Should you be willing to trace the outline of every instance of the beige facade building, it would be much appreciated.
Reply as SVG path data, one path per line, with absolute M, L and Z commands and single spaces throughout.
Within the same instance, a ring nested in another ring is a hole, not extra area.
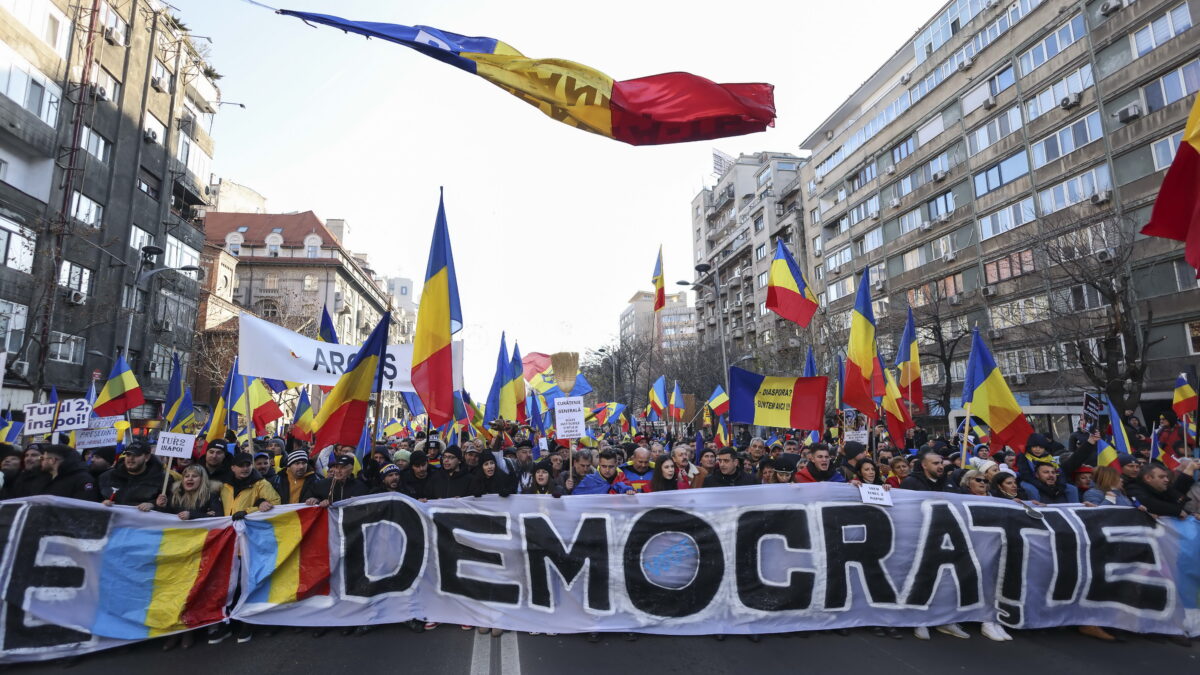
M 654 310 L 654 292 L 640 291 L 631 296 L 627 307 L 620 316 L 619 336 L 622 343 L 643 341 L 653 342 L 656 336 L 661 340 L 661 347 L 669 349 L 681 347 L 696 342 L 696 318 L 695 309 L 688 305 L 686 293 L 665 294 L 665 305 L 656 317 Z

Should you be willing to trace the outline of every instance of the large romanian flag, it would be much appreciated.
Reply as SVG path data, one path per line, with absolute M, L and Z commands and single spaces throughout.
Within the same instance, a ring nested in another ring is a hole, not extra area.
M 895 378 L 890 371 L 885 370 L 884 375 L 886 380 L 885 391 L 881 404 L 883 409 L 887 414 L 887 429 L 897 447 L 904 447 L 907 429 L 913 428 L 914 423 Z
M 1149 222 L 1140 232 L 1145 235 L 1161 237 L 1185 242 L 1185 257 L 1188 263 L 1200 273 L 1200 96 L 1197 96 L 1186 124 L 1182 139 L 1157 195 Z
M 371 334 L 351 360 L 351 365 L 341 376 L 331 392 L 325 397 L 315 421 L 316 429 L 315 449 L 334 444 L 356 446 L 361 438 L 367 422 L 371 394 L 381 376 L 387 344 L 391 317 L 386 311 Z
M 1113 445 L 1103 444 L 1097 448 L 1097 466 L 1110 466 L 1119 470 L 1119 455 L 1133 455 L 1133 447 L 1122 419 L 1111 399 L 1108 402 L 1108 413 L 1113 435 Z
M 731 422 L 787 429 L 822 429 L 824 419 L 827 378 L 823 376 L 798 378 L 766 376 L 734 367 L 730 367 L 730 411 L 729 418 Z
M 404 45 L 438 60 L 481 77 L 534 106 L 548 116 L 571 126 L 634 145 L 662 144 L 721 138 L 759 132 L 773 125 L 775 116 L 773 85 L 761 83 L 719 84 L 699 76 L 680 71 L 618 82 L 598 70 L 564 59 L 530 59 L 505 43 L 492 38 L 466 36 L 429 27 L 345 20 L 339 17 L 280 9 L 281 14 Z
M 818 307 L 818 300 L 806 282 L 800 269 L 793 256 L 780 238 L 777 242 L 775 256 L 770 266 L 768 277 L 766 307 L 782 317 L 796 323 L 802 327 L 808 327 Z
M 443 200 L 439 197 L 439 204 L 415 330 L 411 378 L 416 392 L 421 400 L 433 427 L 438 427 L 453 421 L 453 394 L 454 390 L 451 336 L 463 327 L 457 282 Z
M 914 318 L 911 307 L 908 310 L 908 315 L 898 348 L 895 366 L 899 372 L 898 385 L 906 400 L 913 404 L 919 412 L 923 406 L 923 391 L 919 350 L 919 344 L 916 339 Z
M 870 419 L 875 419 L 878 415 L 876 404 L 873 398 L 872 385 L 875 370 L 878 366 L 875 330 L 875 321 L 871 302 L 869 272 L 869 268 L 864 268 L 857 293 L 855 305 L 852 311 L 842 396 L 844 404 L 854 408 Z
M 655 292 L 653 310 L 658 311 L 665 307 L 665 286 L 662 253 L 662 248 L 660 244 L 660 249 L 657 257 L 652 279 L 655 288 Z
M 93 406 L 93 413 L 97 416 L 101 417 L 122 415 L 128 411 L 144 404 L 144 396 L 140 385 L 123 356 L 119 354 L 108 379 L 99 394 Z
M 970 405 L 969 412 L 984 421 L 990 429 L 990 438 L 1015 449 L 1019 452 L 1024 452 L 1027 440 L 1033 430 L 1007 384 L 992 355 L 975 328 L 973 332 L 971 350 L 967 365 L 962 397 L 963 405 Z
M 1197 392 L 1190 384 L 1186 373 L 1180 373 L 1177 379 L 1173 395 L 1172 408 L 1182 422 L 1184 416 L 1194 417 L 1196 412 L 1197 404 Z
M 308 597 L 329 595 L 331 570 L 328 526 L 329 514 L 326 508 L 301 508 L 293 510 L 274 510 L 270 518 L 244 521 L 248 564 L 243 580 L 247 604 L 282 604 L 302 601 Z

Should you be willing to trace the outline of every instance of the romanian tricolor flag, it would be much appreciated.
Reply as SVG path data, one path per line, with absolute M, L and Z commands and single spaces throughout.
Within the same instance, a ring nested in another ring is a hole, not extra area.
M 667 411 L 667 396 L 665 386 L 665 376 L 660 376 L 654 383 L 649 393 L 649 412 L 654 414 L 656 419 L 663 418 Z
M 810 344 L 807 351 L 806 360 L 803 375 L 805 377 L 817 377 L 817 371 L 813 349 Z M 804 445 L 808 446 L 821 441 L 821 430 L 817 428 L 813 428 L 804 438 Z
M 172 368 L 165 401 L 164 400 L 163 419 L 169 423 L 175 418 L 181 404 L 184 392 L 184 388 L 182 382 L 182 368 L 178 352 L 172 352 Z
M 19 442 L 24 422 L 15 422 L 11 419 L 11 415 L 10 411 L 5 411 L 3 418 L 3 425 L 0 429 L 0 442 L 10 443 L 11 444 Z
M 466 36 L 429 27 L 354 21 L 326 15 L 279 9 L 282 14 L 407 46 L 428 56 L 481 77 L 534 106 L 552 118 L 565 124 L 633 145 L 663 144 L 728 137 L 763 131 L 774 124 L 775 112 L 772 85 L 760 83 L 740 84 L 720 84 L 686 72 L 673 72 L 617 82 L 598 70 L 562 58 L 529 59 L 508 44 L 492 38 Z
M 657 312 L 665 307 L 665 286 L 662 253 L 661 244 L 656 261 L 652 278 L 655 290 L 653 310 Z
M 301 389 L 300 397 L 297 403 L 289 435 L 295 438 L 306 440 L 311 439 L 314 432 L 315 419 L 311 405 L 307 389 Z
M 855 305 L 851 314 L 851 323 L 845 368 L 844 389 L 842 394 L 843 402 L 847 405 L 854 408 L 870 419 L 875 419 L 878 415 L 876 404 L 872 396 L 872 382 L 877 363 L 877 352 L 875 336 L 875 321 L 871 302 L 869 268 L 864 268 L 857 293 Z
M 1200 273 L 1200 95 L 1194 102 L 1184 130 L 1182 140 L 1158 192 L 1148 224 L 1140 232 L 1148 236 L 1156 236 L 1185 242 L 1185 260 Z
M 192 394 L 189 387 L 184 389 L 184 392 L 179 403 L 176 407 L 174 414 L 167 419 L 168 427 L 168 431 L 176 433 L 189 433 L 196 424 L 195 409 Z
M 194 525 L 164 529 L 117 527 L 110 531 L 104 545 L 99 574 L 97 611 L 89 630 L 95 635 L 129 640 L 149 638 L 223 621 L 233 586 L 231 579 L 237 546 L 237 536 L 232 526 L 210 529 L 202 519 Z
M 141 405 L 145 402 L 142 390 L 129 366 L 126 362 L 123 355 L 118 356 L 108 379 L 99 394 L 93 408 L 93 414 L 101 417 L 122 415 L 128 411 Z
M 238 358 L 235 357 L 232 367 L 216 404 L 213 408 L 204 426 L 205 440 L 209 442 L 225 438 L 230 422 L 231 412 L 228 405 L 235 391 L 235 386 L 241 379 L 238 373 Z
M 796 378 L 767 376 L 758 374 L 735 367 L 730 367 L 730 411 L 729 418 L 731 422 L 786 429 L 815 429 L 823 426 L 827 380 L 825 376 Z
M 1172 409 L 1181 421 L 1185 416 L 1194 417 L 1196 412 L 1198 399 L 1196 390 L 1190 384 L 1186 373 L 1180 373 L 1177 379 L 1173 395 Z
M 404 424 L 393 417 L 384 427 L 383 430 L 386 437 L 398 436 L 405 428 Z
M 522 357 L 523 376 L 529 387 L 543 397 L 547 410 L 552 409 L 554 400 L 565 394 L 557 385 L 549 355 L 542 353 L 532 352 Z M 579 372 L 572 390 L 572 396 L 583 396 L 592 392 L 592 387 L 583 374 Z
M 454 386 L 451 335 L 463 327 L 457 282 L 443 200 L 440 196 L 438 209 L 415 331 L 411 377 L 414 388 L 422 401 L 432 426 L 441 426 L 453 420 L 453 400 Z
M 322 312 L 316 340 L 330 344 L 339 344 L 339 340 L 334 323 L 326 306 L 322 304 Z
M 718 415 L 723 415 L 727 413 L 729 408 L 729 398 L 722 386 L 717 385 L 712 394 L 707 402 L 708 407 L 712 410 L 713 414 Z
M 685 403 L 677 380 L 676 379 L 668 404 L 668 417 L 673 421 L 682 421 L 684 416 L 684 411 Z
M 835 384 L 834 397 L 834 406 L 835 410 L 842 410 L 846 408 L 843 398 L 845 375 L 845 365 L 840 355 L 837 359 L 838 371 L 837 380 Z
M 884 370 L 886 384 L 885 393 L 881 404 L 883 409 L 887 414 L 887 430 L 898 446 L 903 447 L 907 430 L 915 426 L 912 418 L 895 378 L 891 372 Z
M 516 396 L 516 381 L 520 376 L 514 373 L 512 362 L 510 361 L 506 345 L 506 335 L 502 333 L 501 341 L 493 381 L 486 401 L 484 422 L 489 423 L 498 418 L 515 422 L 518 418 L 518 402 Z M 521 403 L 525 402 L 522 396 Z
M 1130 440 L 1121 416 L 1118 413 L 1111 398 L 1108 402 L 1108 412 L 1110 425 L 1112 429 L 1113 444 L 1117 453 L 1121 455 L 1133 455 L 1133 445 Z M 1098 464 L 1104 466 L 1111 465 L 1107 463 L 1101 463 L 1098 457 Z M 1119 469 L 1119 466 L 1113 464 L 1114 467 Z
M 249 397 L 249 404 L 255 429 L 263 432 L 269 424 L 283 417 L 283 412 L 270 391 L 261 378 L 253 377 L 246 377 L 246 393 Z M 240 412 L 245 409 L 243 402 L 236 402 L 233 407 L 234 412 Z
M 523 375 L 523 364 L 518 344 L 514 342 L 513 355 L 510 364 L 509 382 L 507 386 L 511 389 L 516 411 L 514 419 L 520 424 L 527 424 L 528 420 L 526 387 Z
M 898 384 L 900 389 L 906 400 L 914 405 L 919 412 L 923 407 L 923 392 L 919 351 L 919 344 L 916 339 L 914 317 L 910 306 L 898 349 L 895 366 L 899 373 Z
M 248 554 L 247 571 L 244 582 L 247 586 L 247 604 L 269 603 L 280 604 L 295 602 L 311 597 L 329 595 L 330 563 L 328 512 L 327 508 L 300 508 L 291 510 L 276 509 L 268 519 L 249 518 L 244 520 Z
M 717 420 L 716 430 L 714 434 L 714 442 L 717 448 L 729 447 L 730 441 L 729 429 L 724 417 L 718 417 Z M 703 448 L 698 448 L 697 453 L 699 454 Z
M 980 418 L 988 425 L 992 439 L 1023 453 L 1029 436 L 1033 430 L 1015 399 L 993 357 L 975 328 L 973 332 L 971 350 L 967 365 L 963 388 L 962 400 L 971 414 Z
M 1162 463 L 1168 470 L 1175 470 L 1180 464 L 1173 449 L 1167 449 L 1164 451 L 1160 447 L 1157 433 L 1151 433 L 1150 461 Z
M 767 287 L 766 307 L 782 317 L 803 327 L 808 327 L 818 307 L 818 299 L 806 282 L 800 269 L 794 258 L 784 244 L 783 239 L 778 239 L 775 256 L 770 266 Z
M 365 426 L 372 393 L 381 378 L 391 318 L 390 313 L 384 311 L 379 322 L 361 348 L 352 358 L 348 367 L 324 401 L 316 418 L 316 437 L 315 448 L 324 448 L 329 445 L 357 445 Z

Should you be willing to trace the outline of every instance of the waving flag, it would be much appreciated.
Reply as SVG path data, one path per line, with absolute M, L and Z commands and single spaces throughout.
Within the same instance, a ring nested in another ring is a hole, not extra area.
M 178 352 L 172 352 L 172 369 L 168 385 L 166 397 L 164 404 L 164 419 L 169 422 L 175 418 L 181 403 L 184 392 L 184 388 L 182 382 L 182 368 Z
M 843 397 L 845 377 L 845 366 L 841 356 L 837 357 L 838 373 L 837 380 L 835 386 L 835 397 L 834 395 L 835 410 L 844 410 L 846 407 Z
M 557 386 L 549 355 L 542 353 L 532 352 L 523 356 L 522 363 L 524 377 L 530 388 L 542 396 L 546 405 L 544 409 L 548 412 L 552 410 L 554 400 L 564 395 L 563 391 Z M 592 387 L 581 372 L 576 378 L 572 391 L 572 396 L 583 396 L 593 391 Z
M 895 366 L 899 374 L 898 384 L 906 400 L 913 404 L 919 412 L 923 406 L 923 391 L 919 350 L 919 345 L 916 339 L 914 317 L 910 306 L 898 349 Z
M 24 422 L 14 422 L 11 418 L 11 412 L 6 410 L 3 419 L 4 424 L 0 431 L 0 441 L 11 444 L 19 442 Z
M 354 21 L 332 16 L 280 9 L 278 13 L 403 45 L 485 79 L 565 124 L 633 145 L 665 144 L 728 137 L 760 132 L 774 124 L 775 112 L 772 85 L 759 83 L 722 85 L 689 73 L 674 72 L 618 82 L 598 70 L 564 59 L 530 59 L 502 41 L 484 37 L 470 37 L 430 27 Z
M 915 426 L 913 420 L 895 379 L 890 371 L 884 370 L 886 385 L 885 394 L 882 401 L 882 406 L 887 415 L 887 430 L 898 447 L 904 447 L 907 431 Z
M 990 429 L 991 438 L 1024 453 L 1027 440 L 1033 430 L 1015 399 L 993 357 L 975 328 L 973 332 L 971 350 L 966 369 L 962 398 L 963 404 L 970 404 L 970 412 L 984 421 Z
M 662 248 L 660 244 L 660 248 L 654 269 L 652 280 L 655 290 L 653 310 L 657 312 L 665 307 L 665 298 L 664 277 L 662 253 Z
M 454 388 L 451 335 L 462 328 L 462 317 L 457 283 L 443 199 L 439 196 L 439 204 L 415 331 L 411 377 L 413 385 L 429 416 L 430 424 L 436 428 L 453 420 L 453 396 Z
M 94 414 L 99 417 L 122 415 L 128 411 L 144 404 L 145 399 L 141 388 L 123 355 L 118 355 L 108 379 L 99 394 L 93 408 Z
M 730 446 L 730 437 L 728 427 L 724 417 L 717 417 L 717 427 L 714 436 L 714 443 L 718 449 Z
M 869 267 L 863 270 L 851 318 L 844 384 L 843 402 L 873 420 L 879 415 L 872 395 L 874 370 L 877 366 L 877 353 L 875 337 L 875 322 L 871 301 L 869 271 Z
M 365 429 L 370 397 L 382 373 L 391 317 L 386 311 L 368 338 L 350 361 L 350 365 L 340 377 L 333 389 L 323 402 L 316 420 L 316 448 L 323 448 L 332 444 L 357 446 Z M 448 376 L 446 383 L 452 383 Z
M 707 406 L 711 409 L 714 414 L 719 416 L 727 413 L 729 408 L 729 397 L 721 385 L 717 385 L 707 402 Z
M 818 307 L 818 300 L 806 282 L 796 261 L 781 239 L 777 243 L 775 255 L 770 267 L 768 277 L 766 307 L 782 317 L 803 327 L 808 327 Z
M 807 353 L 803 376 L 808 378 L 817 376 L 816 364 L 812 347 L 809 345 Z M 804 445 L 807 446 L 820 442 L 821 438 L 821 430 L 813 427 L 804 439 Z
M 684 400 L 677 380 L 676 379 L 670 398 L 668 406 L 669 418 L 674 421 L 682 421 L 684 414 Z
M 305 440 L 311 439 L 314 429 L 315 420 L 307 389 L 301 389 L 301 393 L 294 414 L 291 428 L 288 433 L 293 437 Z
M 316 340 L 330 344 L 340 344 L 334 322 L 331 317 L 326 306 L 322 304 L 322 312 L 318 332 Z
M 229 405 L 233 391 L 234 383 L 240 380 L 238 373 L 238 358 L 235 357 L 231 370 L 222 388 L 221 393 L 206 422 L 202 431 L 205 435 L 205 440 L 209 442 L 225 438 L 229 425 L 230 410 Z
M 515 420 L 520 424 L 527 424 L 529 420 L 527 412 L 526 387 L 523 376 L 523 364 L 518 344 L 514 342 L 513 354 L 509 369 L 509 384 L 515 404 Z
M 667 413 L 667 396 L 665 386 L 665 376 L 660 376 L 654 383 L 649 393 L 649 407 L 651 412 L 656 415 L 655 419 L 661 418 Z
M 506 338 L 503 332 L 493 380 L 486 403 L 484 423 L 490 423 L 499 417 L 514 422 L 517 418 L 517 409 L 513 384 L 513 373 L 506 345 Z
M 1173 395 L 1172 409 L 1181 421 L 1186 416 L 1194 416 L 1197 408 L 1197 392 L 1190 384 L 1186 373 L 1180 373 L 1177 378 Z
M 189 387 L 184 389 L 183 394 L 179 403 L 176 407 L 174 414 L 168 420 L 168 431 L 176 433 L 187 433 L 195 426 L 196 422 L 194 404 L 192 394 Z
M 1161 237 L 1185 242 L 1185 259 L 1196 271 L 1200 278 L 1200 96 L 1196 96 L 1184 130 L 1182 139 L 1157 195 L 1149 222 L 1140 232 L 1144 235 Z
M 734 367 L 730 367 L 730 411 L 729 418 L 731 422 L 787 429 L 814 429 L 823 426 L 827 378 L 822 376 L 797 378 L 766 376 Z

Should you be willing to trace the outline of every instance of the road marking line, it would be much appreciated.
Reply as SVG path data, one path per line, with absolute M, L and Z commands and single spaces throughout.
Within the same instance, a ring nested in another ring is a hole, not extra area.
M 473 629 L 475 636 L 473 644 L 472 653 L 470 675 L 491 675 L 491 646 L 492 638 L 488 635 L 479 633 Z
M 518 643 L 518 633 L 514 631 L 507 631 L 500 637 L 501 647 L 501 675 L 520 675 L 521 670 Z

